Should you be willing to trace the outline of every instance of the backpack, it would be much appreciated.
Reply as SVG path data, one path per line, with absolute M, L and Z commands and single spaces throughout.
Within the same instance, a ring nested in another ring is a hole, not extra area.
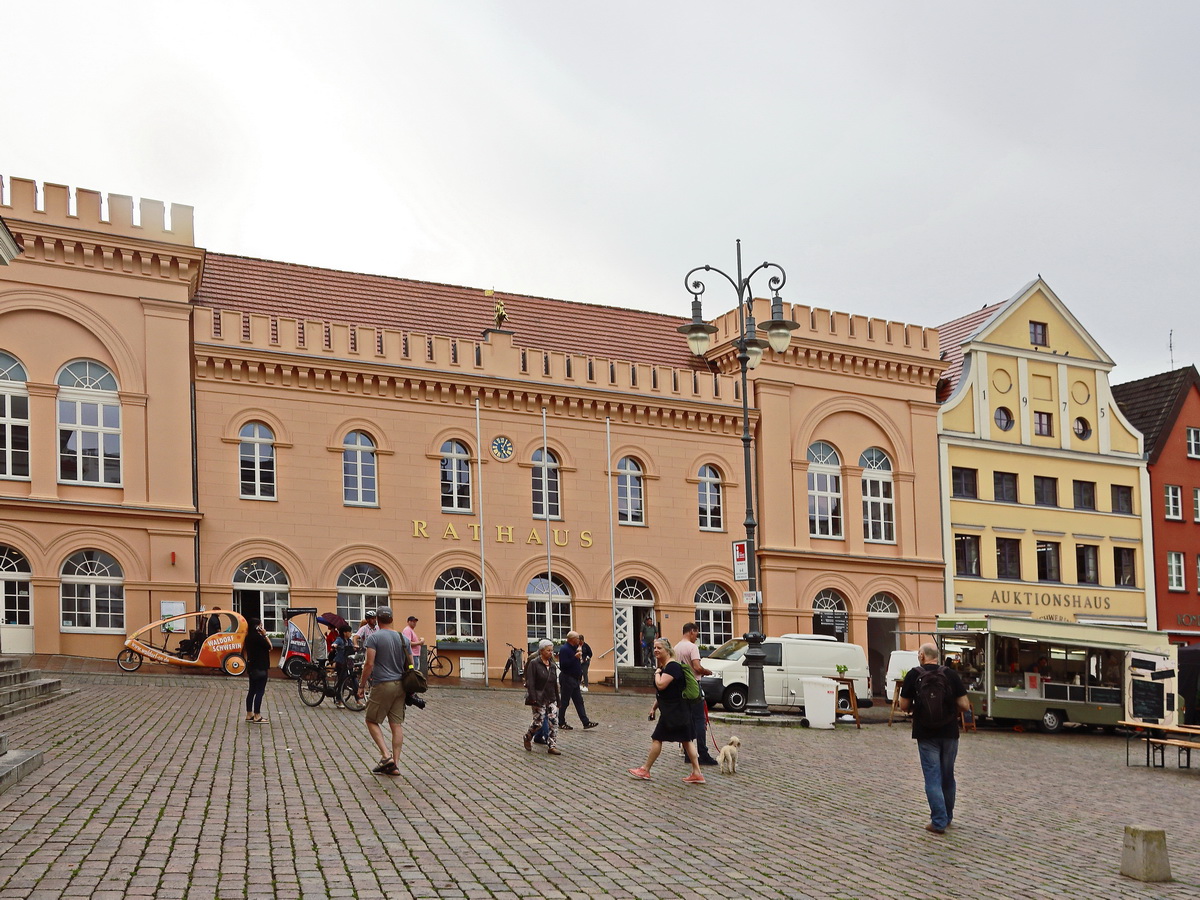
M 684 684 L 681 699 L 686 702 L 694 702 L 700 699 L 701 693 L 698 681 L 690 665 L 680 662 L 679 664 L 684 674 Z
M 914 705 L 915 718 L 919 725 L 931 728 L 939 728 L 947 726 L 957 718 L 957 702 L 945 667 L 939 665 L 935 670 L 924 670 L 918 675 Z

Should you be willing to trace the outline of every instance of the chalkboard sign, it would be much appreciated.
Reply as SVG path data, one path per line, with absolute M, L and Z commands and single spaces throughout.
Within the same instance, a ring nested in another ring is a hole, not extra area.
M 1136 720 L 1159 720 L 1165 717 L 1164 693 L 1164 683 L 1146 680 L 1134 679 L 1130 681 L 1132 697 L 1132 717 Z

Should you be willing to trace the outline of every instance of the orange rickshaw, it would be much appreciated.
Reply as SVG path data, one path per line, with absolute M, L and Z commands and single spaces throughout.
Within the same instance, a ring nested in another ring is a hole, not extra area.
M 248 627 L 246 619 L 236 612 L 220 609 L 207 610 L 167 617 L 149 624 L 127 637 L 123 650 L 117 655 L 117 664 L 123 671 L 136 671 L 145 659 L 153 663 L 195 668 L 221 668 L 227 675 L 238 676 L 246 671 L 246 662 L 242 650 Z

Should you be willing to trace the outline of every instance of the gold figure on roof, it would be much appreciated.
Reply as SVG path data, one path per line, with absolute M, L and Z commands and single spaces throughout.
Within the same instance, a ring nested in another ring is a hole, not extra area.
M 503 323 L 508 318 L 503 301 L 501 299 L 497 298 L 494 305 L 494 311 L 496 327 L 497 329 L 501 328 Z

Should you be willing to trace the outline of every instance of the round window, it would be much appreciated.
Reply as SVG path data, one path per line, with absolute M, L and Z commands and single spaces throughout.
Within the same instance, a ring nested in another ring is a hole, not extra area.
M 1014 425 L 1014 418 L 1010 410 L 1004 407 L 1001 407 L 996 410 L 994 417 L 995 424 L 1003 431 L 1009 431 Z
M 1092 428 L 1086 419 L 1082 417 L 1077 417 L 1074 421 L 1073 429 L 1076 436 L 1083 440 L 1088 439 L 1092 433 Z

